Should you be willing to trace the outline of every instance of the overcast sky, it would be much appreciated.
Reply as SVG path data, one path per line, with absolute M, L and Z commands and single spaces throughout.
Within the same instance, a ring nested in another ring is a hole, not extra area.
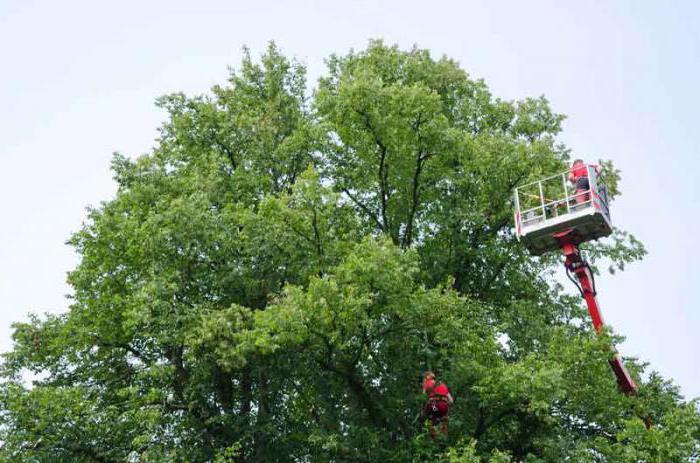
M 116 189 L 108 169 L 112 151 L 134 156 L 151 150 L 164 114 L 153 105 L 155 97 L 175 90 L 198 95 L 226 79 L 228 66 L 237 66 L 244 43 L 257 55 L 274 39 L 285 53 L 305 62 L 314 81 L 323 72 L 325 56 L 365 47 L 369 38 L 380 38 L 407 48 L 414 44 L 454 58 L 474 77 L 485 79 L 495 95 L 508 99 L 545 95 L 556 111 L 568 115 L 561 138 L 578 158 L 611 158 L 623 172 L 622 197 L 612 205 L 613 224 L 633 233 L 645 243 L 650 255 L 623 273 L 598 277 L 598 291 L 606 322 L 628 339 L 619 348 L 623 355 L 638 357 L 680 385 L 686 397 L 700 396 L 700 359 L 697 340 L 700 327 L 700 274 L 693 264 L 700 263 L 698 177 L 700 173 L 698 108 L 700 104 L 699 2 L 589 1 L 344 1 L 135 1 L 103 2 L 0 0 L 0 352 L 11 348 L 10 323 L 26 319 L 28 312 L 59 312 L 67 310 L 65 275 L 78 261 L 65 242 L 85 218 L 85 206 L 112 198 Z

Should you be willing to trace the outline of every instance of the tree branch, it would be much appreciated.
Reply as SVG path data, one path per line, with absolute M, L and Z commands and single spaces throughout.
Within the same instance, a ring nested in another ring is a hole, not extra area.
M 369 216 L 377 225 L 381 231 L 386 232 L 386 230 L 384 226 L 376 214 L 372 211 L 364 204 L 360 201 L 346 188 L 342 188 L 341 191 L 347 195 L 351 199 L 353 203 Z
M 379 162 L 378 179 L 379 183 L 380 209 L 383 226 L 382 230 L 390 235 L 395 244 L 398 244 L 398 236 L 393 236 L 387 214 L 388 204 L 390 194 L 388 186 L 388 166 L 387 161 L 388 149 L 379 136 L 371 122 L 368 112 L 356 110 L 363 117 L 366 129 L 370 131 L 379 150 Z

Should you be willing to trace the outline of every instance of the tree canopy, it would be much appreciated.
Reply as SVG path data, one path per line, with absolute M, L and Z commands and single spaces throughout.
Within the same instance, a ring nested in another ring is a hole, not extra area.
M 247 53 L 228 81 L 204 96 L 166 95 L 157 102 L 168 114 L 153 152 L 136 158 L 115 154 L 112 165 L 117 196 L 89 210 L 83 227 L 68 240 L 81 259 L 67 279 L 75 290 L 67 313 L 34 317 L 14 325 L 14 349 L 3 357 L 0 390 L 0 461 L 75 462 L 341 462 L 405 462 L 428 459 L 447 462 L 686 462 L 700 459 L 700 416 L 695 402 L 686 402 L 675 386 L 633 358 L 626 362 L 641 387 L 637 397 L 620 395 L 608 366 L 614 332 L 597 337 L 579 298 L 558 284 L 553 272 L 562 264 L 560 256 L 531 257 L 514 238 L 511 193 L 517 185 L 565 170 L 570 152 L 559 140 L 564 115 L 554 113 L 545 97 L 508 101 L 493 96 L 484 82 L 470 77 L 455 61 L 418 48 L 404 50 L 373 40 L 366 49 L 328 58 L 326 71 L 311 92 L 303 65 L 284 56 L 273 43 L 258 61 Z M 420 374 L 435 369 L 456 395 L 448 437 L 432 442 L 421 418 Z M 628 233 L 617 230 L 612 238 L 588 245 L 586 251 L 597 263 L 619 268 L 644 256 L 644 247 Z M 602 162 L 612 198 L 618 195 L 619 172 L 609 162 Z

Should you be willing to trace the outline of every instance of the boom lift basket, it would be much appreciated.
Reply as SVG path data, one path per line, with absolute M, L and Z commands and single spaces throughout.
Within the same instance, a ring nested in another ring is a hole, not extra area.
M 559 249 L 562 245 L 553 235 L 568 230 L 574 230 L 582 242 L 596 239 L 610 235 L 612 230 L 608 205 L 607 189 L 593 166 L 586 166 L 588 177 L 589 189 L 577 192 L 567 181 L 568 171 L 537 181 L 516 188 L 514 193 L 515 209 L 515 227 L 516 235 L 533 255 L 540 255 L 546 252 Z

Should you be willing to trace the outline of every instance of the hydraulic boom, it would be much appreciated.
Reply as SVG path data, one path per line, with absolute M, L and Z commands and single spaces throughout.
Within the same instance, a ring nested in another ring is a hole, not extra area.
M 579 288 L 586 302 L 596 333 L 600 334 L 604 323 L 596 295 L 593 277 L 589 266 L 580 253 L 578 245 L 581 241 L 574 229 L 570 229 L 563 232 L 555 234 L 554 237 L 560 244 L 566 258 L 565 264 L 568 272 L 576 277 L 579 283 Z M 611 346 L 614 353 L 614 357 L 608 361 L 616 377 L 619 387 L 624 394 L 629 395 L 636 394 L 638 387 L 628 372 L 615 348 Z

